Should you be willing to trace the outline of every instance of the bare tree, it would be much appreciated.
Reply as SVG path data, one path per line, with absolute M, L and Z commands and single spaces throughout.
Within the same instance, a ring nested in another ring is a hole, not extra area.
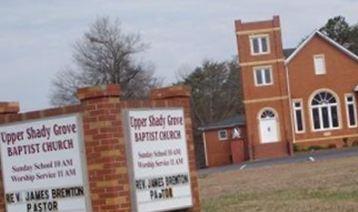
M 229 61 L 219 62 L 211 60 L 206 60 L 199 66 L 194 69 L 191 73 L 186 76 L 182 76 L 182 80 L 177 83 L 180 84 L 185 84 L 192 87 L 192 108 L 194 116 L 194 120 L 196 124 L 201 126 L 210 123 L 218 121 L 243 112 L 243 108 L 241 96 L 240 77 L 239 73 L 240 69 L 236 59 L 234 59 Z
M 73 57 L 74 63 L 72 67 L 67 67 L 58 73 L 53 81 L 53 90 L 51 96 L 51 103 L 54 105 L 63 105 L 76 103 L 75 92 L 80 87 L 106 84 L 115 83 L 120 84 L 122 89 L 124 98 L 141 98 L 145 97 L 150 89 L 159 85 L 160 81 L 153 76 L 153 66 L 135 60 L 134 56 L 146 50 L 147 45 L 142 42 L 139 35 L 135 34 L 130 34 L 122 32 L 119 21 L 111 22 L 109 18 L 99 18 L 91 25 L 89 29 L 80 40 L 75 43 L 73 50 Z
M 195 68 L 185 67 L 183 66 L 178 74 L 179 80 L 176 84 L 183 84 L 191 86 L 192 90 L 191 97 L 191 105 L 193 117 L 194 143 L 195 141 L 196 161 L 198 167 L 204 167 L 205 165 L 204 148 L 202 140 L 202 133 L 198 129 L 199 126 L 203 126 L 210 123 L 216 122 L 221 120 L 244 112 L 243 108 L 241 87 L 240 82 L 240 68 L 236 57 L 231 60 L 225 61 L 206 60 Z

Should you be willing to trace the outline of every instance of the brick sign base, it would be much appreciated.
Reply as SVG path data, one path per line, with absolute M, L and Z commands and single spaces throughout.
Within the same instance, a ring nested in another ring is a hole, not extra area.
M 122 101 L 120 98 L 121 93 L 119 85 L 102 86 L 83 88 L 78 91 L 77 96 L 81 103 L 76 105 L 44 110 L 24 113 L 19 113 L 19 104 L 15 102 L 0 102 L 0 125 L 9 124 L 17 121 L 36 120 L 65 114 L 80 113 L 82 116 L 83 134 L 85 149 L 90 202 L 93 211 L 132 211 L 135 203 L 131 202 L 131 189 L 129 176 L 128 163 L 126 155 L 126 142 L 124 136 L 123 116 L 122 111 L 126 109 L 139 108 L 159 108 L 178 107 L 183 108 L 184 112 L 186 137 L 189 161 L 190 177 L 193 207 L 184 211 L 200 211 L 200 204 L 199 191 L 194 151 L 194 146 L 190 108 L 190 90 L 183 86 L 170 87 L 152 90 L 149 100 Z M 0 183 L 0 211 L 5 211 L 5 204 L 3 183 Z M 2 175 L 0 175 L 0 181 L 2 182 Z

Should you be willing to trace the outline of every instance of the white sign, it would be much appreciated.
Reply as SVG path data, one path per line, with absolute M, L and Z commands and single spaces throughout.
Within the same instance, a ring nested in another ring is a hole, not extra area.
M 132 184 L 137 211 L 160 211 L 185 208 L 192 206 L 192 198 L 189 171 L 189 165 L 186 138 L 184 113 L 182 109 L 142 109 L 138 110 L 129 110 L 126 114 L 126 119 L 128 130 L 127 139 L 131 148 L 129 155 L 132 160 L 133 172 Z
M 25 211 L 29 212 L 42 211 L 64 211 L 79 212 L 86 211 L 85 184 L 80 149 L 82 149 L 82 131 L 78 114 L 62 116 L 39 120 L 12 123 L 8 125 L 0 126 L 0 138 L 2 170 L 7 210 L 9 212 L 16 212 Z

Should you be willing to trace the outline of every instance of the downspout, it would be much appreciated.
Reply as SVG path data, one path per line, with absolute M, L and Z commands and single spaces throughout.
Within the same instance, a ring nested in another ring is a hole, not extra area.
M 295 136 L 294 123 L 293 111 L 292 106 L 292 99 L 291 94 L 290 83 L 288 71 L 288 67 L 286 63 L 285 64 L 286 77 L 287 85 L 288 98 L 289 104 L 290 115 L 291 125 L 291 129 L 292 141 L 292 145 L 294 144 L 296 140 Z M 293 149 L 292 152 L 289 154 L 293 155 Z
M 203 131 L 202 136 L 203 137 L 204 149 L 205 162 L 205 166 L 208 167 L 208 162 L 207 147 L 206 140 L 205 131 Z

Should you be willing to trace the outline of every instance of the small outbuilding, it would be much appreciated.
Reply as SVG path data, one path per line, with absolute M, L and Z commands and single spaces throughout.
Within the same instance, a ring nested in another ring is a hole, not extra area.
M 200 127 L 199 129 L 202 133 L 205 155 L 205 163 L 206 167 L 210 167 L 217 166 L 226 165 L 234 163 L 240 163 L 248 159 L 247 150 L 246 152 L 247 147 L 246 138 L 245 115 L 237 115 L 221 121 L 204 126 Z

